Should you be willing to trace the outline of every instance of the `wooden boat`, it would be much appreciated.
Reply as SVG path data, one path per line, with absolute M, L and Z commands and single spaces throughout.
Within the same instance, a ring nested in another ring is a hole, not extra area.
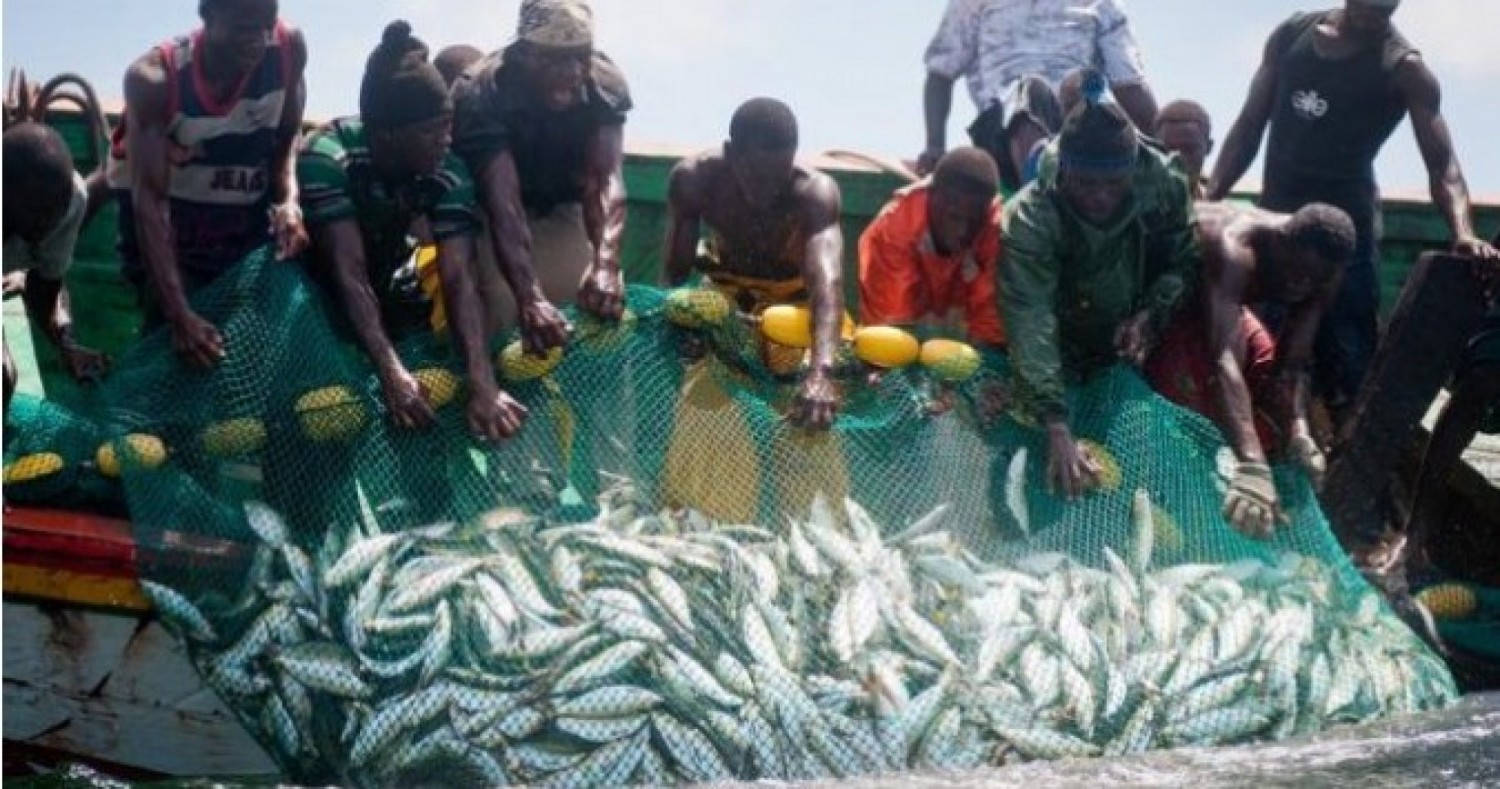
M 198 678 L 179 645 L 154 620 L 136 582 L 136 546 L 127 520 L 72 509 L 4 508 L 4 728 L 6 773 L 60 761 L 92 763 L 120 777 L 193 776 L 264 776 L 276 773 L 275 765 Z M 115 259 L 113 208 L 85 229 L 69 279 L 77 332 L 82 343 L 116 353 L 135 339 L 139 318 L 133 293 L 121 279 Z M 664 237 L 666 181 L 672 165 L 688 151 L 637 147 L 629 153 L 626 169 L 630 216 L 622 260 L 629 281 L 658 282 L 660 240 Z M 1398 198 L 1386 200 L 1386 233 L 1381 279 L 1387 305 L 1392 303 L 1418 253 L 1446 245 L 1446 229 L 1427 201 Z M 837 178 L 843 191 L 845 235 L 854 239 L 895 189 L 909 178 L 899 167 L 856 155 L 834 153 L 814 162 Z M 5 303 L 5 332 L 22 373 L 22 390 L 67 402 L 78 394 L 44 342 L 33 342 L 19 298 Z M 98 164 L 99 151 L 85 111 L 70 108 L 46 114 L 73 146 L 79 169 L 88 171 Z M 1459 498 L 1472 502 L 1470 517 L 1500 520 L 1495 465 L 1487 477 L 1469 465 L 1460 475 Z M 210 556 L 223 547 L 183 540 L 172 547 L 186 563 Z M 1500 224 L 1500 202 L 1479 207 L 1479 227 L 1488 231 Z M 858 297 L 855 277 L 847 277 L 851 305 Z M 1500 525 L 1492 525 L 1490 545 L 1500 545 Z

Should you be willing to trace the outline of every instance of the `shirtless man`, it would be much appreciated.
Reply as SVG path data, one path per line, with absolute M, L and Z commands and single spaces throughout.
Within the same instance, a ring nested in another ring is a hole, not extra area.
M 250 253 L 273 241 L 279 257 L 294 257 L 308 243 L 298 202 L 294 149 L 304 114 L 306 45 L 301 33 L 279 21 L 277 0 L 199 0 L 203 29 L 155 47 L 132 64 L 125 77 L 125 118 L 117 133 L 107 175 L 119 199 L 120 250 L 126 278 L 138 287 L 146 315 L 145 329 L 168 326 L 174 350 L 185 362 L 200 369 L 215 366 L 226 352 L 220 331 L 191 308 L 188 299 Z
M 1208 416 L 1221 428 L 1240 464 L 1226 497 L 1223 514 L 1236 527 L 1249 535 L 1267 537 L 1282 514 L 1267 459 L 1267 444 L 1277 432 L 1285 436 L 1286 451 L 1319 485 L 1325 466 L 1323 454 L 1311 436 L 1307 412 L 1314 341 L 1326 311 L 1338 294 L 1344 268 L 1355 249 L 1355 226 L 1344 212 L 1324 204 L 1311 204 L 1290 215 L 1214 203 L 1196 205 L 1196 236 L 1203 267 L 1203 281 L 1196 310 L 1190 306 L 1178 315 L 1146 367 L 1147 376 L 1165 397 Z M 1273 302 L 1288 310 L 1279 348 L 1246 305 Z M 1268 424 L 1256 414 L 1256 400 L 1284 405 L 1277 419 Z
M 669 285 L 682 285 L 696 268 L 746 312 L 756 313 L 773 304 L 810 301 L 814 324 L 811 363 L 795 401 L 792 421 L 810 429 L 827 429 L 832 423 L 839 400 L 831 376 L 843 316 L 841 270 L 843 241 L 840 228 L 841 198 L 837 184 L 829 176 L 794 163 L 798 134 L 796 119 L 783 102 L 759 97 L 743 104 L 731 118 L 730 137 L 720 152 L 705 153 L 680 162 L 671 173 L 668 198 L 669 224 L 665 271 Z M 700 226 L 706 224 L 711 233 L 706 255 L 699 256 Z

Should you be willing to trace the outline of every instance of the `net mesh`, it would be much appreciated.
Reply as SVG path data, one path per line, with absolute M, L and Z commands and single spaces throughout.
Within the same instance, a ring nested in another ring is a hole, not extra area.
M 911 769 L 972 769 L 1022 759 L 1124 754 L 1150 748 L 1270 739 L 1443 704 L 1455 695 L 1449 673 L 1346 562 L 1303 476 L 1287 468 L 1276 473 L 1291 522 L 1267 542 L 1240 537 L 1220 517 L 1228 454 L 1212 425 L 1155 397 L 1132 372 L 1105 372 L 1070 394 L 1076 434 L 1094 442 L 1106 471 L 1102 490 L 1071 503 L 1046 491 L 1044 436 L 993 407 L 1009 376 L 1001 357 L 964 384 L 943 384 L 916 366 L 871 378 L 854 363 L 841 365 L 844 405 L 834 431 L 810 437 L 783 418 L 796 386 L 765 368 L 756 330 L 733 317 L 695 313 L 686 330 L 665 293 L 633 287 L 628 319 L 616 328 L 579 316 L 576 335 L 556 367 L 506 368 L 505 386 L 530 412 L 521 433 L 497 446 L 475 442 L 465 430 L 463 372 L 451 348 L 428 336 L 400 347 L 409 369 L 425 371 L 440 420 L 429 432 L 398 431 L 384 420 L 377 384 L 297 267 L 253 256 L 194 301 L 227 339 L 226 360 L 213 373 L 184 373 L 159 333 L 130 351 L 107 386 L 101 423 L 119 446 L 127 433 L 160 438 L 165 463 L 125 462 L 124 485 L 139 544 L 143 585 L 163 620 L 180 633 L 203 676 L 294 779 L 371 785 L 536 783 L 555 786 L 845 777 Z

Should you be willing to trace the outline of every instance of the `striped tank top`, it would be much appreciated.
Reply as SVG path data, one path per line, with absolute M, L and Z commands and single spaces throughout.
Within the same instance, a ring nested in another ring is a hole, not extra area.
M 191 285 L 210 280 L 271 240 L 268 215 L 278 131 L 293 70 L 290 39 L 287 29 L 278 22 L 264 57 L 245 77 L 228 100 L 215 99 L 201 70 L 202 30 L 165 43 L 157 47 L 167 73 L 169 97 L 168 154 L 171 159 L 169 189 L 171 221 L 178 264 Z M 115 132 L 108 173 L 109 185 L 119 198 L 119 249 L 127 278 L 139 283 L 146 270 L 135 225 L 125 141 L 128 130 L 123 121 Z

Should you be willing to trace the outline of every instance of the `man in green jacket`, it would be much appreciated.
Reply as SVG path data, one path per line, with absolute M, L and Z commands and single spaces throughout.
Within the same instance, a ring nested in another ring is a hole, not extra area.
M 1144 144 L 1122 109 L 1102 100 L 1102 81 L 1095 77 L 1086 81 L 1083 102 L 1068 115 L 1060 136 L 1044 151 L 1037 180 L 1006 205 L 1003 223 L 1002 301 L 1022 409 L 1047 427 L 1049 439 L 1048 481 L 1072 499 L 1098 483 L 1099 467 L 1071 434 L 1064 392 L 1065 384 L 1120 360 L 1140 365 L 1189 286 L 1197 261 L 1191 223 L 1192 204 L 1185 174 L 1162 154 Z

